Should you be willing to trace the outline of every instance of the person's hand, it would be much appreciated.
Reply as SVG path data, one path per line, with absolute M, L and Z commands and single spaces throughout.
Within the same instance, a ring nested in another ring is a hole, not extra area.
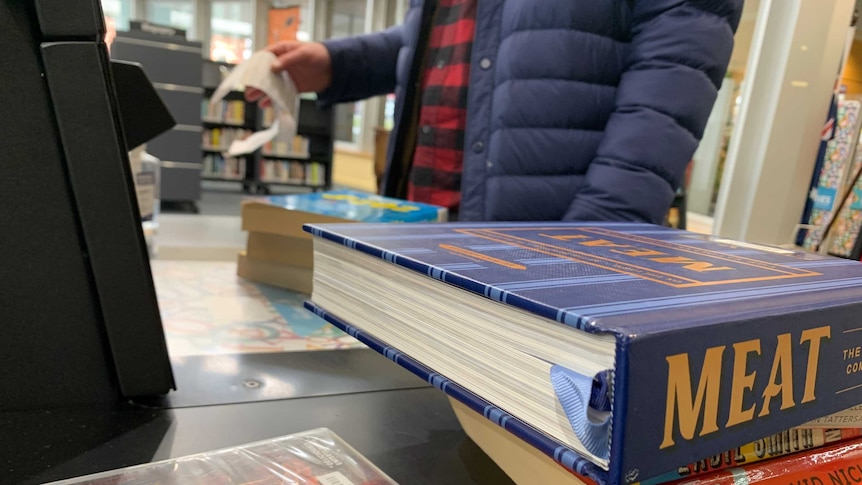
M 268 46 L 267 49 L 278 57 L 271 67 L 274 72 L 286 71 L 294 82 L 299 92 L 321 92 L 331 85 L 332 71 L 331 59 L 328 51 L 322 43 L 309 42 L 285 41 Z M 270 100 L 259 90 L 252 88 L 247 88 L 245 92 L 246 99 L 250 102 L 258 102 L 263 106 L 270 106 Z

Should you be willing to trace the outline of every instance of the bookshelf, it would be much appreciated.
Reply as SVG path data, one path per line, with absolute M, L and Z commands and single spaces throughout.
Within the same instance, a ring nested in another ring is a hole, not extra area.
M 267 128 L 272 124 L 275 111 L 271 108 L 262 109 L 257 104 L 245 101 L 243 91 L 234 91 L 225 96 L 220 106 L 209 106 L 209 98 L 232 67 L 228 64 L 204 60 L 204 96 L 201 109 L 201 116 L 203 128 L 201 147 L 204 155 L 201 175 L 204 180 L 227 181 L 241 183 L 245 192 L 263 194 L 270 193 L 273 186 L 305 188 L 315 191 L 331 189 L 334 134 L 332 108 L 319 106 L 313 96 L 303 96 L 300 105 L 297 134 L 293 139 L 287 140 L 276 138 L 253 153 L 241 157 L 229 158 L 223 155 L 233 140 Z
M 257 119 L 259 115 L 256 104 L 246 102 L 241 91 L 230 91 L 219 104 L 210 106 L 210 99 L 217 87 L 230 71 L 232 65 L 208 60 L 204 60 L 202 73 L 203 95 L 200 112 L 201 123 L 203 128 L 200 141 L 202 155 L 201 180 L 237 182 L 242 184 L 244 190 L 248 192 L 252 191 L 254 177 L 253 172 L 255 154 L 228 158 L 225 153 L 234 139 L 241 139 L 255 131 L 258 126 Z
M 268 193 L 268 185 L 284 185 L 308 187 L 314 190 L 324 190 L 331 187 L 331 172 L 333 153 L 333 109 L 320 107 L 312 97 L 303 97 L 300 101 L 300 107 L 297 134 L 292 140 L 284 140 L 277 138 L 262 147 L 257 168 L 257 182 Z M 274 110 L 268 108 L 263 110 L 260 123 L 263 128 L 270 126 Z

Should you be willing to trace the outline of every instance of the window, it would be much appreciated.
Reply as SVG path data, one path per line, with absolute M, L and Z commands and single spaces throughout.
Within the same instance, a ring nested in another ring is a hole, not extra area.
M 153 23 L 172 27 L 186 31 L 188 39 L 196 39 L 195 22 L 195 15 L 194 0 L 147 0 L 146 5 L 146 20 Z
M 281 9 L 299 8 L 299 23 L 296 32 L 296 40 L 303 41 L 308 41 L 312 40 L 313 20 L 311 17 L 312 10 L 309 6 L 309 2 L 314 2 L 319 0 L 274 0 L 272 3 L 272 10 L 277 11 Z M 270 42 L 272 42 L 272 37 L 274 33 L 270 30 L 269 34 Z M 269 28 L 272 29 L 272 24 Z
M 728 68 L 728 73 L 719 92 L 692 163 L 686 182 L 686 202 L 688 211 L 709 217 L 714 215 L 726 157 L 741 100 L 740 96 L 743 83 L 758 12 L 759 2 L 749 1 L 744 4 L 743 14 L 736 33 L 734 47 Z
M 409 8 L 409 0 L 393 0 L 388 3 L 387 20 L 387 26 L 399 25 L 403 23 L 406 13 Z M 392 130 L 394 126 L 395 102 L 395 97 L 393 93 L 385 97 L 382 125 L 385 130 Z
M 134 10 L 134 5 L 133 0 L 102 0 L 102 7 L 104 15 L 107 21 L 112 22 L 117 30 L 128 30 L 130 21 Z
M 329 38 L 335 38 L 351 36 L 366 33 L 366 20 L 365 16 L 367 5 L 366 0 L 329 0 Z M 364 102 L 350 103 L 340 104 L 335 107 L 335 140 L 357 144 L 361 143 L 363 113 L 365 106 Z
M 211 4 L 211 23 L 210 56 L 212 60 L 231 63 L 238 63 L 250 57 L 253 52 L 253 42 L 254 2 L 250 0 L 213 0 Z

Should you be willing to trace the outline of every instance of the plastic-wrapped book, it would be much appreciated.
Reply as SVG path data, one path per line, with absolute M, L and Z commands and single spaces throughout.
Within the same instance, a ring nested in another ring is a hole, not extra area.
M 55 482 L 49 485 L 100 485 L 104 484 L 121 485 L 152 485 L 168 483 L 178 485 L 206 483 L 210 485 L 247 484 L 324 485 L 390 485 L 396 483 L 329 429 L 319 428 L 308 431 L 235 447 L 121 469 Z

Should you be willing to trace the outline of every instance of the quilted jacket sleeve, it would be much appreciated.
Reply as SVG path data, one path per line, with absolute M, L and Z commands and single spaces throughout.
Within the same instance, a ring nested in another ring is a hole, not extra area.
M 662 223 L 684 173 L 701 137 L 728 64 L 733 47 L 733 36 L 741 14 L 743 0 L 632 0 L 632 35 L 628 59 L 617 90 L 615 109 L 608 122 L 596 155 L 587 172 L 584 184 L 564 217 L 568 220 L 623 220 Z
M 393 92 L 396 84 L 396 67 L 398 55 L 403 43 L 402 26 L 396 26 L 381 32 L 326 41 L 324 43 L 330 54 L 332 61 L 332 83 L 328 89 L 318 94 L 320 101 L 326 103 L 348 102 Z

